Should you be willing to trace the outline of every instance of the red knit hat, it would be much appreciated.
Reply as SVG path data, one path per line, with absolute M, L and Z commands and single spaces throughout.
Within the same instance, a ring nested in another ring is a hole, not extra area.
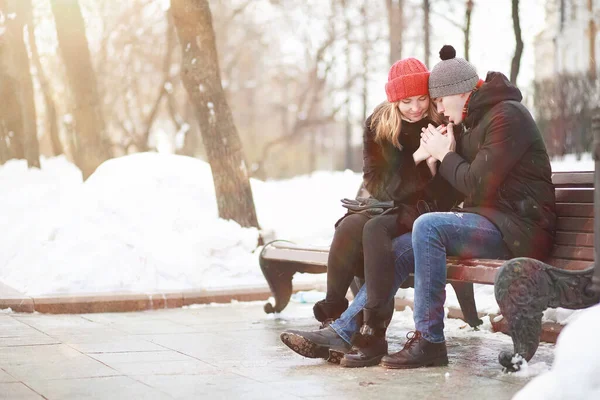
M 389 72 L 388 81 L 385 86 L 388 102 L 395 102 L 408 97 L 424 95 L 428 95 L 428 81 L 430 73 L 426 66 L 420 61 L 414 58 L 407 58 L 398 61 L 392 65 Z

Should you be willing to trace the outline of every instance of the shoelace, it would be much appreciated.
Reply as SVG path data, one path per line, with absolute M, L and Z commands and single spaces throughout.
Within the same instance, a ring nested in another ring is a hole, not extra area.
M 408 340 L 404 345 L 404 349 L 407 350 L 411 348 L 418 342 L 421 337 L 421 333 L 418 331 L 409 331 L 406 336 Z

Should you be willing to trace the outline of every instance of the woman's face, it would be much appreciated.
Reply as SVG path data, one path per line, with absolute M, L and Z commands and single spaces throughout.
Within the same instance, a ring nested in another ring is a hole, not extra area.
M 426 116 L 429 106 L 429 102 L 430 100 L 428 95 L 422 95 L 420 96 L 414 96 L 402 99 L 398 103 L 398 105 L 400 112 L 405 119 L 411 122 L 416 122 L 420 120 Z

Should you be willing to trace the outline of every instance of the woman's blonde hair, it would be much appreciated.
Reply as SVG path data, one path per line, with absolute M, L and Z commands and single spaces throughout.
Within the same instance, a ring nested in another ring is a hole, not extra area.
M 370 129 L 375 130 L 375 142 L 381 145 L 385 142 L 389 142 L 398 149 L 402 149 L 399 139 L 402 121 L 402 115 L 400 111 L 398 102 L 392 103 L 385 101 L 376 107 L 372 115 L 370 125 Z M 434 101 L 430 99 L 429 105 L 426 117 L 430 118 L 436 125 L 443 123 L 444 119 L 437 111 Z

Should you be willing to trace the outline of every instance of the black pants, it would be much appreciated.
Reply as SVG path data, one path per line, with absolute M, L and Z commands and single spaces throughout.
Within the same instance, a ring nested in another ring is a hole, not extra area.
M 337 318 L 347 307 L 346 293 L 355 276 L 364 277 L 367 282 L 367 294 L 372 290 L 378 290 L 379 286 L 388 282 L 380 282 L 381 279 L 390 279 L 386 276 L 394 273 L 394 262 L 392 250 L 392 240 L 402 233 L 398 223 L 398 214 L 386 214 L 370 218 L 363 214 L 352 214 L 347 216 L 337 225 L 329 252 L 327 276 L 327 292 L 326 299 L 315 307 L 315 316 L 320 320 L 327 318 Z M 387 271 L 387 274 L 379 275 L 376 271 Z M 391 306 L 393 313 L 393 302 Z

